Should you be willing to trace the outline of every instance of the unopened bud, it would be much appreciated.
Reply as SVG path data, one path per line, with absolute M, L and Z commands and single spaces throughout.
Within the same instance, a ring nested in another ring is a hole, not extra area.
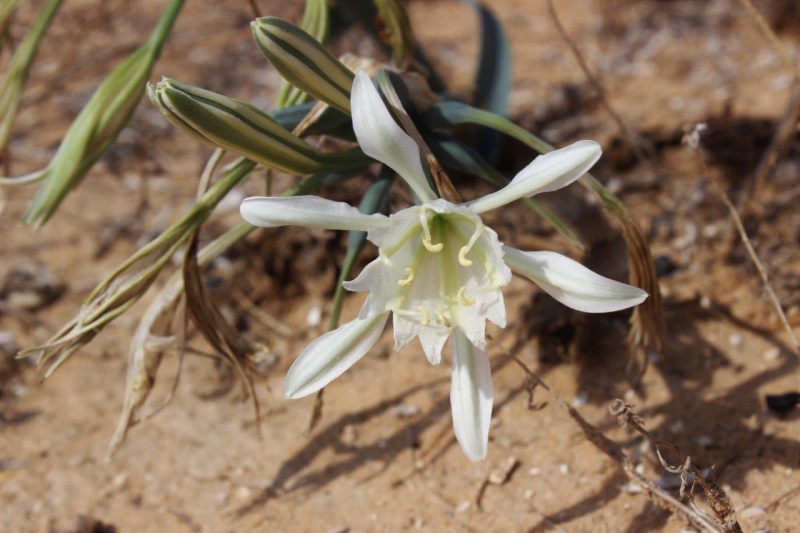
M 354 75 L 321 44 L 313 37 L 301 29 L 281 19 L 274 17 L 265 17 L 254 20 L 251 24 L 256 44 L 267 59 L 285 79 L 299 89 L 324 102 L 350 115 L 350 93 Z

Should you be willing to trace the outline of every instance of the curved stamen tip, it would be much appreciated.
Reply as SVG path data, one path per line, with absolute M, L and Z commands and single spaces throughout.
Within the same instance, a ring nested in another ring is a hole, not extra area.
M 466 291 L 466 287 L 460 287 L 458 294 L 458 298 L 461 305 L 468 307 L 474 305 L 477 301 L 473 298 L 468 298 L 465 293 Z
M 436 253 L 440 252 L 443 248 L 443 243 L 432 244 L 430 238 L 426 236 L 422 240 L 424 246 L 429 252 Z
M 421 325 L 424 326 L 428 326 L 430 323 L 430 316 L 428 312 L 424 307 L 420 305 L 416 309 L 422 316 Z
M 410 285 L 415 279 L 415 273 L 413 269 L 409 267 L 404 269 L 407 274 L 408 274 L 407 278 L 400 280 L 397 282 L 399 286 L 406 287 Z
M 472 261 L 466 258 L 466 254 L 470 251 L 469 250 L 468 246 L 463 246 L 460 250 L 458 256 L 458 260 L 461 265 L 467 267 L 472 265 L 473 263 Z

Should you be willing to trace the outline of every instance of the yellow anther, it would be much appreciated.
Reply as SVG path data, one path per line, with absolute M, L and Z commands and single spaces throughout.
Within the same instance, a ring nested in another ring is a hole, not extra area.
M 419 305 L 416 309 L 422 316 L 421 325 L 424 326 L 428 326 L 430 323 L 430 317 L 428 312 L 424 307 L 420 306 Z
M 423 237 L 422 242 L 426 249 L 430 252 L 436 253 L 441 251 L 443 248 L 443 243 L 432 244 L 430 238 L 426 237 Z
M 466 291 L 466 287 L 460 287 L 458 294 L 458 298 L 461 305 L 469 307 L 475 304 L 476 300 L 473 298 L 468 298 L 465 293 Z
M 459 263 L 463 266 L 469 267 L 474 263 L 472 261 L 466 258 L 466 253 L 468 253 L 469 249 L 466 245 L 460 249 L 458 256 Z
M 436 314 L 437 312 L 437 317 L 440 323 L 444 326 L 449 328 L 452 327 L 450 321 L 443 314 L 440 309 L 437 309 Z
M 415 279 L 415 274 L 413 269 L 409 267 L 404 269 L 408 276 L 404 279 L 397 282 L 399 286 L 405 287 L 410 285 Z

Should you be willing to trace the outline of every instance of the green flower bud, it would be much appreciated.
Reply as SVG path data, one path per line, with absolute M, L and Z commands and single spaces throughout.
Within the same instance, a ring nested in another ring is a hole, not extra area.
M 265 17 L 254 20 L 251 24 L 256 44 L 267 59 L 283 77 L 299 89 L 350 115 L 350 95 L 354 74 L 313 37 L 301 29 L 281 19 L 274 17 Z
M 293 174 L 305 175 L 326 170 L 337 170 L 365 164 L 368 159 L 358 150 L 337 154 L 325 154 L 317 152 L 313 147 L 284 128 L 269 115 L 250 104 L 165 77 L 159 84 L 148 86 L 148 98 L 170 122 L 198 140 L 238 154 L 270 168 L 274 168 Z

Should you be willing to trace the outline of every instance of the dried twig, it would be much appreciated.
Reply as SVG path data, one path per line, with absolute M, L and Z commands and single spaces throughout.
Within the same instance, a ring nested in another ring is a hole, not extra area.
M 686 145 L 693 149 L 697 155 L 697 160 L 704 175 L 710 179 L 723 202 L 728 210 L 740 236 L 741 240 L 758 272 L 775 311 L 788 334 L 795 354 L 800 357 L 800 342 L 788 321 L 778 298 L 773 289 L 767 273 L 755 251 L 735 207 L 717 178 L 710 172 L 703 158 L 698 151 L 700 147 L 700 133 L 703 127 L 697 126 L 685 135 L 683 141 Z
M 587 79 L 595 90 L 597 94 L 601 104 L 611 117 L 625 138 L 627 142 L 637 159 L 642 163 L 646 164 L 653 175 L 656 174 L 654 166 L 651 160 L 644 154 L 638 141 L 637 136 L 627 125 L 619 114 L 611 105 L 606 96 L 604 88 L 597 77 L 593 74 L 573 39 L 569 35 L 560 20 L 553 4 L 552 0 L 547 0 L 547 6 L 548 12 L 557 30 L 570 49 Z
M 676 515 L 701 530 L 716 533 L 724 533 L 741 531 L 741 529 L 726 529 L 697 508 L 689 507 L 663 489 L 647 479 L 637 472 L 633 463 L 620 446 L 606 437 L 599 429 L 585 420 L 576 409 L 572 407 L 555 391 L 550 387 L 522 361 L 513 354 L 508 352 L 500 343 L 491 339 L 504 355 L 512 358 L 522 369 L 531 381 L 540 385 L 553 396 L 558 406 L 565 410 L 582 431 L 585 438 L 599 450 L 609 457 L 622 471 L 628 478 L 632 484 L 638 487 L 658 506 Z M 703 480 L 710 487 L 714 484 Z M 738 527 L 734 514 L 734 524 Z M 724 494 L 717 486 L 716 490 Z M 717 500 L 722 500 L 721 495 Z M 631 413 L 632 418 L 636 417 Z
M 788 66 L 796 72 L 796 76 L 800 76 L 800 66 L 796 64 L 778 38 L 767 22 L 750 0 L 739 0 L 742 5 L 759 28 L 775 51 L 781 56 Z
M 658 457 L 663 467 L 668 471 L 675 474 L 680 473 L 681 479 L 680 496 L 681 500 L 688 497 L 693 507 L 698 513 L 702 513 L 695 505 L 692 499 L 694 489 L 696 485 L 700 485 L 717 520 L 725 533 L 741 533 L 741 528 L 737 522 L 735 508 L 732 501 L 725 491 L 712 481 L 705 477 L 699 468 L 692 463 L 690 456 L 684 457 L 678 448 L 670 443 L 655 436 L 643 427 L 641 418 L 631 411 L 630 406 L 618 398 L 609 407 L 609 412 L 616 417 L 620 424 L 636 431 L 642 435 L 655 446 Z M 666 450 L 678 457 L 684 463 L 679 466 L 671 466 L 663 458 L 662 449 Z M 690 484 L 688 479 L 690 472 L 694 476 Z
M 774 51 L 781 57 L 794 74 L 792 85 L 795 88 L 786 111 L 775 132 L 769 146 L 761 159 L 755 172 L 754 180 L 744 188 L 738 202 L 737 209 L 745 214 L 750 212 L 758 190 L 772 173 L 780 157 L 784 153 L 789 142 L 796 132 L 796 128 L 800 115 L 800 66 L 789 54 L 767 22 L 750 0 L 739 0 L 740 2 L 761 32 L 769 42 Z

